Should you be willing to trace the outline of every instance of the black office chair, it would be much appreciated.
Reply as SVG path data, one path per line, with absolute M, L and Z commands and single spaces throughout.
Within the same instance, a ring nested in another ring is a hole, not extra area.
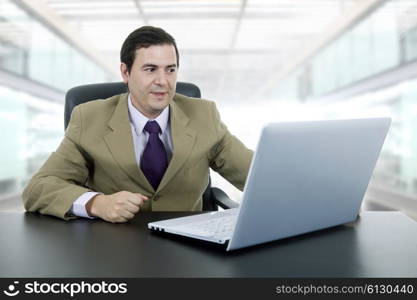
M 128 91 L 126 84 L 122 82 L 115 82 L 111 83 L 104 83 L 84 85 L 72 88 L 66 93 L 64 113 L 64 125 L 66 130 L 68 125 L 73 108 L 79 104 L 98 99 L 105 99 L 118 94 L 124 93 Z M 203 199 L 203 211 L 213 211 L 218 210 L 218 206 L 226 209 L 238 207 L 238 204 L 230 199 L 225 192 L 218 188 L 211 187 L 211 180 L 209 176 L 209 183 L 202 197 Z M 201 97 L 200 89 L 195 85 L 190 83 L 178 82 L 176 88 L 176 92 L 190 97 L 199 98 Z

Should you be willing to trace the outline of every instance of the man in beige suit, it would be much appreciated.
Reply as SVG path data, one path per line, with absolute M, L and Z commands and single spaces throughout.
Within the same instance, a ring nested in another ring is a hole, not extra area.
M 253 153 L 231 134 L 221 120 L 214 102 L 189 98 L 175 93 L 179 60 L 177 47 L 174 39 L 160 28 L 146 26 L 133 31 L 126 39 L 121 50 L 121 72 L 124 82 L 129 86 L 129 93 L 114 96 L 108 99 L 89 102 L 75 107 L 64 138 L 57 151 L 53 153 L 29 183 L 22 195 L 26 210 L 57 216 L 67 220 L 78 216 L 90 218 L 98 217 L 110 222 L 125 222 L 132 218 L 140 211 L 198 211 L 202 209 L 202 195 L 208 183 L 209 167 L 218 172 L 239 189 L 243 190 Z

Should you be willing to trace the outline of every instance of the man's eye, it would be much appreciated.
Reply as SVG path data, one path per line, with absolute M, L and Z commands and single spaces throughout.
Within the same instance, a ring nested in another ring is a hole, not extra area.
M 177 71 L 175 70 L 177 69 L 173 68 L 168 70 L 170 71 L 168 72 L 173 73 Z
M 154 68 L 146 68 L 145 71 L 148 72 L 152 72 L 156 69 Z

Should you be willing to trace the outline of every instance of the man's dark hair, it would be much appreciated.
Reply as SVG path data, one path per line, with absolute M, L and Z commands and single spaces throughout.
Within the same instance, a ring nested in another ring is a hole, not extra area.
M 137 29 L 130 33 L 124 42 L 122 46 L 120 54 L 120 58 L 121 62 L 126 64 L 129 74 L 135 59 L 135 50 L 142 48 L 147 48 L 153 45 L 158 45 L 169 44 L 174 46 L 176 54 L 177 62 L 177 68 L 179 65 L 179 55 L 177 47 L 175 40 L 172 36 L 162 29 L 157 27 L 149 26 L 144 26 Z

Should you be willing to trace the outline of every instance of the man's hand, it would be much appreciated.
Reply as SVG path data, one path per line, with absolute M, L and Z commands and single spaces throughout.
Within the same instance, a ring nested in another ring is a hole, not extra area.
M 125 191 L 121 191 L 110 195 L 97 195 L 92 198 L 86 205 L 87 213 L 91 216 L 98 217 L 109 222 L 115 223 L 122 222 L 126 222 L 134 217 L 136 213 L 138 213 L 143 202 L 148 200 L 147 196 L 137 193 L 133 193 Z

